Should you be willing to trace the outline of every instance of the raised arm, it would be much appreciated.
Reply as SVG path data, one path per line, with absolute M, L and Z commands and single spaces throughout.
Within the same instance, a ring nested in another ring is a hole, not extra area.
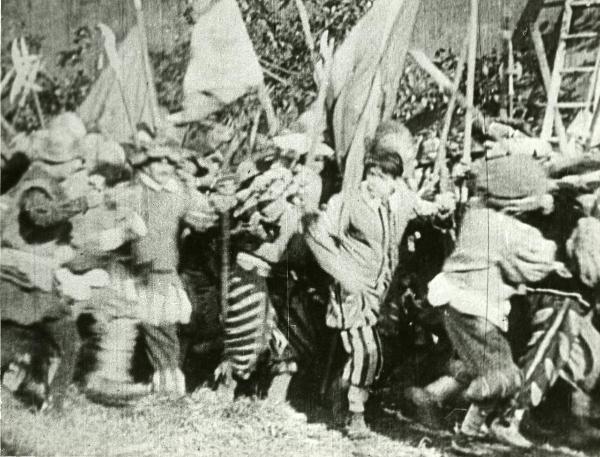
M 489 222 L 489 239 L 499 241 L 503 249 L 500 256 L 500 265 L 502 272 L 506 279 L 514 284 L 521 284 L 540 281 L 556 269 L 555 257 L 557 248 L 555 243 L 543 237 L 541 233 L 535 228 L 518 221 L 514 218 L 503 215 L 499 215 Z M 495 212 L 490 214 L 496 216 Z
M 456 203 L 454 195 L 448 192 L 435 195 L 434 201 L 430 201 L 420 198 L 418 194 L 409 188 L 404 181 L 399 180 L 395 191 L 390 198 L 390 206 L 395 208 L 396 211 L 404 211 L 408 212 L 408 217 L 412 219 L 419 217 L 429 218 L 432 217 L 438 217 L 445 218 L 451 215 L 455 209 Z
M 361 269 L 357 261 L 348 250 L 343 249 L 344 239 L 338 238 L 346 234 L 340 234 L 340 216 L 342 205 L 341 194 L 336 194 L 328 202 L 326 210 L 322 212 L 315 218 L 305 224 L 305 239 L 315 258 L 322 269 L 336 280 L 348 293 L 360 293 L 372 286 L 370 273 Z

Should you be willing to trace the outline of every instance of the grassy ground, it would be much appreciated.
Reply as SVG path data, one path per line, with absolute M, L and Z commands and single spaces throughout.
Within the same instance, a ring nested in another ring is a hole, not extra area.
M 438 457 L 453 455 L 450 434 L 434 435 L 430 432 L 398 420 L 392 412 L 382 413 L 371 425 L 375 432 L 372 438 L 354 442 L 345 437 L 338 431 L 329 429 L 323 420 L 317 419 L 318 412 L 309 413 L 310 422 L 288 415 L 285 409 L 264 402 L 244 399 L 231 403 L 218 393 L 206 389 L 202 389 L 184 399 L 174 402 L 156 400 L 126 408 L 110 408 L 91 403 L 79 394 L 71 394 L 63 412 L 32 413 L 24 409 L 6 392 L 2 391 L 2 455 L 71 456 L 229 456 L 285 457 L 290 456 L 330 457 L 341 456 L 365 457 Z M 523 457 L 585 456 L 584 454 L 564 449 L 539 448 L 529 453 L 518 453 Z M 500 447 L 491 450 L 493 455 L 514 456 L 514 450 Z
M 284 410 L 261 401 L 241 400 L 230 404 L 216 393 L 208 390 L 199 390 L 193 395 L 174 403 L 154 404 L 149 403 L 127 408 L 109 408 L 90 403 L 81 396 L 73 394 L 63 413 L 54 412 L 34 414 L 21 408 L 7 392 L 2 392 L 2 455 L 10 455 L 145 456 L 181 455 L 186 456 L 289 456 L 304 455 L 313 457 L 360 456 L 434 457 L 443 455 L 438 451 L 424 447 L 418 448 L 408 443 L 380 436 L 358 443 L 352 442 L 337 431 L 330 430 L 322 423 L 309 423 L 286 414 Z

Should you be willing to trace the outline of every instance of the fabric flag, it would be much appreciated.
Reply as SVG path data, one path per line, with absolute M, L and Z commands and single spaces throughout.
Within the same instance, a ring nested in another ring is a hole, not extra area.
M 184 109 L 177 120 L 188 122 L 202 119 L 245 94 L 263 83 L 263 74 L 236 0 L 216 0 L 197 21 L 193 29 L 191 39 L 191 58 L 183 81 Z
M 330 85 L 329 103 L 333 108 L 333 129 L 337 156 L 340 163 L 345 161 L 343 187 L 344 203 L 355 198 L 359 183 L 362 178 L 366 138 L 372 138 L 379 123 L 383 120 L 390 118 L 397 99 L 397 92 L 416 17 L 420 4 L 420 0 L 378 0 L 367 14 L 360 20 L 334 55 L 334 60 Z M 346 226 L 343 220 L 341 226 Z
M 600 335 L 591 322 L 590 305 L 578 294 L 561 292 L 548 289 L 528 290 L 528 298 L 532 306 L 536 311 L 532 321 L 533 333 L 528 344 L 528 352 L 519 360 L 524 374 L 524 382 L 516 402 L 522 407 L 537 406 L 559 377 L 588 391 L 592 389 L 600 376 L 600 360 L 597 355 L 600 348 Z
M 102 72 L 100 76 L 96 81 L 87 97 L 78 109 L 78 113 L 88 128 L 95 126 L 106 136 L 120 142 L 130 142 L 132 134 L 114 68 L 109 65 Z M 158 107 L 158 103 L 152 90 L 146 82 L 144 60 L 139 28 L 136 24 L 130 31 L 118 48 L 118 57 L 121 64 L 120 74 L 123 87 L 123 94 L 132 116 L 134 125 L 144 123 L 152 129 L 156 129 L 153 113 Z

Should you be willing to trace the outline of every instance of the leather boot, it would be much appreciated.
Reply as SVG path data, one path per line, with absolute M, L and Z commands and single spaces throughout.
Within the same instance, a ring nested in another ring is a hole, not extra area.
M 460 427 L 460 433 L 465 436 L 476 438 L 486 436 L 482 429 L 488 414 L 488 411 L 475 404 L 471 404 L 463 421 Z
M 287 396 L 289 387 L 292 377 L 292 373 L 281 373 L 276 375 L 275 375 L 268 390 L 268 396 L 269 400 L 276 403 L 280 402 L 283 403 L 287 400 Z
M 503 420 L 503 418 L 496 418 L 492 423 L 490 427 L 490 431 L 493 437 L 501 443 L 524 449 L 529 449 L 534 446 L 530 441 L 523 436 L 520 431 L 520 419 L 523 415 L 521 410 L 507 420 Z
M 163 394 L 175 399 L 183 397 L 186 393 L 185 382 L 185 377 L 179 368 L 173 368 L 171 369 L 163 369 L 155 372 L 152 378 L 152 389 L 155 394 Z
M 266 402 L 274 407 L 287 418 L 294 420 L 303 421 L 307 420 L 306 415 L 293 408 L 287 400 L 288 389 L 293 375 L 293 373 L 285 372 L 275 375 L 274 377 L 268 391 Z
M 352 412 L 350 416 L 349 422 L 346 428 L 346 431 L 349 438 L 355 440 L 366 439 L 372 435 L 371 431 L 366 424 L 363 413 Z
M 406 395 L 415 407 L 415 411 L 417 420 L 424 425 L 434 429 L 443 429 L 445 426 L 442 413 L 442 407 L 445 403 L 463 390 L 463 385 L 459 383 L 456 379 L 450 376 L 444 376 L 431 383 L 424 388 L 417 388 L 413 387 L 406 390 Z

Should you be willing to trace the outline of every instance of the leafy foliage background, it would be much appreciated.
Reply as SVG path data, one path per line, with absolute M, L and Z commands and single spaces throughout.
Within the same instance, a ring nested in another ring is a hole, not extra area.
M 316 90 L 312 76 L 313 63 L 305 41 L 299 17 L 294 0 L 238 0 L 249 33 L 265 72 L 265 78 L 274 107 L 283 126 L 290 124 L 314 99 Z M 43 89 L 39 96 L 43 111 L 47 115 L 75 109 L 85 97 L 98 73 L 97 62 L 102 52 L 101 43 L 93 30 L 83 26 L 75 32 L 72 48 L 45 59 L 56 59 L 55 72 L 38 77 Z M 432 135 L 437 131 L 449 97 L 408 58 L 399 92 L 399 101 L 393 116 L 407 122 L 416 131 L 428 130 Z M 304 0 L 310 19 L 311 29 L 316 40 L 327 29 L 338 45 L 355 23 L 371 6 L 372 0 Z M 151 51 L 151 60 L 154 67 L 159 103 L 171 111 L 180 110 L 182 98 L 182 83 L 189 57 L 189 36 L 183 36 L 171 51 Z M 517 53 L 516 58 L 523 67 L 523 76 L 516 84 L 516 116 L 536 126 L 541 118 L 545 96 L 533 49 L 529 48 Z M 477 105 L 493 116 L 498 115 L 506 88 L 501 69 L 503 58 L 500 50 L 478 58 L 475 96 Z M 258 103 L 255 96 L 249 95 L 234 103 L 214 118 L 218 121 L 228 123 L 235 128 L 249 131 Z M 19 130 L 32 130 L 39 127 L 32 101 L 19 110 L 6 103 L 2 104 L 2 113 Z M 455 70 L 458 50 L 439 49 L 434 60 L 451 78 Z M 2 58 L 2 70 L 4 75 L 10 65 L 10 43 L 5 43 Z M 33 52 L 37 50 L 43 39 L 42 35 L 27 37 Z M 458 140 L 462 129 L 460 111 L 453 135 Z M 2 94 L 4 103 L 8 92 L 5 88 Z M 266 131 L 266 125 L 260 124 L 260 131 Z

